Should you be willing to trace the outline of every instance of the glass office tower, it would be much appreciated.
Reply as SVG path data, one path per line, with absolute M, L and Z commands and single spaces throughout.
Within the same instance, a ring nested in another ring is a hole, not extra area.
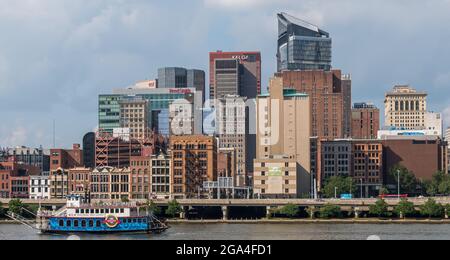
M 289 70 L 323 70 L 327 71 L 331 70 L 332 54 L 332 40 L 329 34 L 315 26 L 285 13 L 278 14 L 279 27 L 278 50 L 277 58 L 278 60 L 278 72 Z

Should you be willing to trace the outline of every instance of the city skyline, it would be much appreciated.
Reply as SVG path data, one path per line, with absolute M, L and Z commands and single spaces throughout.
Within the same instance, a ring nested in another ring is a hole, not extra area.
M 445 91 L 450 83 L 450 73 L 445 66 L 450 54 L 439 51 L 444 50 L 449 36 L 441 33 L 448 21 L 445 10 L 450 7 L 450 1 L 438 0 L 426 2 L 413 1 L 407 6 L 387 1 L 360 3 L 356 1 L 338 1 L 331 3 L 323 1 L 302 1 L 305 5 L 299 5 L 297 1 L 237 1 L 229 0 L 176 3 L 184 8 L 173 9 L 172 1 L 152 3 L 137 0 L 124 2 L 120 1 L 69 2 L 48 0 L 12 3 L 0 1 L 0 23 L 4 29 L 4 36 L 10 40 L 0 42 L 0 105 L 6 124 L 0 125 L 0 146 L 15 146 L 22 145 L 51 147 L 53 142 L 53 120 L 56 119 L 56 147 L 69 147 L 73 143 L 79 143 L 86 132 L 94 130 L 97 125 L 97 103 L 99 94 L 108 93 L 111 89 L 131 85 L 139 80 L 156 78 L 159 67 L 170 66 L 190 67 L 201 69 L 208 73 L 208 56 L 210 51 L 262 51 L 262 86 L 264 92 L 270 78 L 276 70 L 277 13 L 283 11 L 312 23 L 329 32 L 333 40 L 333 67 L 352 75 L 354 102 L 372 102 L 382 109 L 385 92 L 391 90 L 394 85 L 409 84 L 416 89 L 428 92 L 430 111 L 443 112 L 448 126 L 450 119 L 450 110 Z M 178 10 L 191 10 L 195 16 L 181 17 Z M 170 27 L 181 29 L 177 35 L 170 31 Z M 424 30 L 437 37 L 423 37 Z M 401 13 L 396 12 L 399 8 L 408 9 Z

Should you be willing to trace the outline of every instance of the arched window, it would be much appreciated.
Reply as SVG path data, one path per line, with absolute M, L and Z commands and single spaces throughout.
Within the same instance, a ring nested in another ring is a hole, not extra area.
M 411 101 L 410 109 L 414 111 L 415 109 L 416 111 L 415 106 L 415 102 L 413 101 Z
M 72 225 L 70 220 L 67 220 L 66 222 L 66 226 L 69 227 L 73 226 Z
M 418 101 L 416 101 L 416 110 L 418 111 L 422 110 L 420 108 L 420 102 Z
M 59 225 L 60 227 L 64 227 L 64 221 L 63 220 L 59 220 Z
M 404 111 L 404 101 L 400 101 L 400 111 Z
M 410 103 L 407 101 L 405 101 L 405 110 L 407 111 L 411 110 L 409 108 Z
M 74 227 L 79 227 L 79 222 L 80 221 L 76 220 L 74 222 Z
M 95 221 L 91 220 L 89 222 L 89 227 L 94 227 L 94 222 Z
M 81 225 L 82 227 L 86 227 L 86 223 L 87 224 L 85 220 L 82 220 Z
M 96 222 L 96 227 L 99 227 L 97 228 L 101 227 L 101 223 L 98 219 Z

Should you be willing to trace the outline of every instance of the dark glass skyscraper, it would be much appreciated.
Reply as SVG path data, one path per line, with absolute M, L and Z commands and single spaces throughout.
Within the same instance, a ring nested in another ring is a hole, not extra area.
M 309 23 L 296 18 L 285 13 L 280 13 L 278 16 L 279 27 L 278 48 L 277 58 L 278 60 L 278 72 L 289 70 L 323 70 L 327 71 L 331 70 L 332 52 L 332 40 L 328 33 Z
M 205 73 L 203 70 L 189 69 L 173 67 L 167 67 L 158 69 L 158 88 L 179 88 L 177 89 L 186 88 L 193 88 L 197 91 L 203 91 L 203 103 L 205 99 Z

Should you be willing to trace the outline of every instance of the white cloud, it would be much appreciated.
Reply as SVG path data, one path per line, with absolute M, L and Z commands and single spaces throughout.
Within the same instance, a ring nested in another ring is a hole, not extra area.
M 232 9 L 236 8 L 240 9 L 241 8 L 250 8 L 261 7 L 276 4 L 280 4 L 285 3 L 290 1 L 282 0 L 204 0 L 205 5 L 209 7 L 220 8 L 228 8 Z
M 28 134 L 27 129 L 23 126 L 18 126 L 16 127 L 11 129 L 3 128 L 1 132 L 0 139 L 0 144 L 7 147 L 21 146 L 26 144 L 28 140 Z

